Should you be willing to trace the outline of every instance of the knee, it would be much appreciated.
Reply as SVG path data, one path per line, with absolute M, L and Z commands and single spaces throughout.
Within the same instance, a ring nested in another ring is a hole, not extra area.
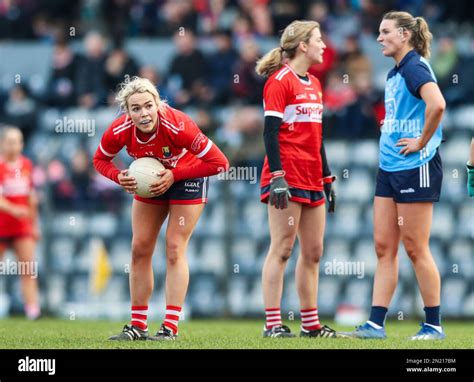
M 173 266 L 184 256 L 184 251 L 186 242 L 183 238 L 179 237 L 167 237 L 166 244 L 166 253 L 167 261 L 168 265 Z
M 378 237 L 380 238 L 375 237 L 374 240 L 375 249 L 376 253 L 378 259 L 385 259 L 394 258 L 397 256 L 398 252 L 398 243 L 395 243 L 390 241 L 385 238 Z
M 293 250 L 294 240 L 293 238 L 286 238 L 282 240 L 280 240 L 274 244 L 272 242 L 272 247 L 271 251 L 273 254 L 275 256 L 283 263 L 287 262 L 291 256 L 292 250 Z
M 149 242 L 145 240 L 135 240 L 135 238 L 132 242 L 132 262 L 139 262 L 145 260 L 146 260 L 152 257 L 154 246 L 154 244 Z
M 425 250 L 422 245 L 420 245 L 419 241 L 414 238 L 408 237 L 403 239 L 403 243 L 408 256 L 413 263 L 414 263 L 424 254 L 424 250 Z
M 323 243 L 316 243 L 307 247 L 302 247 L 301 252 L 302 259 L 306 262 L 315 264 L 319 263 L 323 253 Z

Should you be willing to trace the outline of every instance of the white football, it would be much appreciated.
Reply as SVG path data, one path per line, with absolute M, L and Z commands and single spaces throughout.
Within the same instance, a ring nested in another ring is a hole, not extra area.
M 146 198 L 150 198 L 154 197 L 149 190 L 149 186 L 157 181 L 161 177 L 157 174 L 165 168 L 158 159 L 151 157 L 143 157 L 137 159 L 130 164 L 128 171 L 128 176 L 136 178 L 137 186 L 136 194 L 141 197 Z

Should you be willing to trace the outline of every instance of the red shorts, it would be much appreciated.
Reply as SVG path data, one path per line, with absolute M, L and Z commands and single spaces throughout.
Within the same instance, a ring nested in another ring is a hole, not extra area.
M 21 238 L 33 236 L 33 226 L 31 220 L 27 219 L 18 219 L 10 215 L 5 214 L 1 214 L 0 219 L 0 248 L 2 249 L 10 246 L 12 243 L 14 241 Z
M 200 204 L 207 203 L 207 199 L 209 184 L 209 177 L 190 179 L 174 183 L 164 194 L 154 198 L 145 198 L 135 195 L 134 198 L 139 201 L 150 204 L 166 205 L 171 204 L 185 205 L 194 204 Z
M 303 204 L 312 207 L 316 207 L 325 204 L 325 197 L 323 191 L 304 190 L 298 188 L 290 187 L 290 191 L 291 197 L 288 199 L 291 201 Z M 270 185 L 266 185 L 268 186 L 261 187 L 260 194 L 261 192 L 261 203 L 268 203 L 270 191 Z

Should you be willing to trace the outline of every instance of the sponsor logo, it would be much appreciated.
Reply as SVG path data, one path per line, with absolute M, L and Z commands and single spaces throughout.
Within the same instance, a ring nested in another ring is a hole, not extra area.
M 297 100 L 306 99 L 306 93 L 301 93 L 303 94 L 297 94 L 295 98 Z
M 404 189 L 400 190 L 400 193 L 404 194 L 407 193 L 415 193 L 415 190 L 412 188 L 407 188 L 409 189 Z
M 322 105 L 317 104 L 314 106 L 302 106 L 298 105 L 296 108 L 296 115 L 306 115 L 310 117 L 316 118 L 320 118 L 322 116 L 322 112 L 323 110 Z

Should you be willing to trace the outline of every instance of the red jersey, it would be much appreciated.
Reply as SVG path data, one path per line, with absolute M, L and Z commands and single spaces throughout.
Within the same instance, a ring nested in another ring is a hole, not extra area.
M 158 113 L 159 119 L 158 126 L 154 134 L 143 134 L 136 127 L 129 116 L 125 114 L 115 120 L 105 132 L 94 157 L 94 165 L 100 173 L 118 183 L 117 175 L 121 172 L 111 161 L 124 146 L 129 155 L 135 159 L 143 157 L 153 157 L 158 159 L 165 167 L 173 172 L 175 182 L 186 179 L 196 178 L 214 175 L 221 171 L 226 171 L 228 167 L 228 161 L 222 152 L 201 131 L 194 121 L 184 113 L 166 105 L 164 111 Z
M 264 88 L 264 115 L 282 118 L 282 122 L 279 132 L 279 142 L 282 167 L 286 173 L 285 178 L 289 186 L 307 190 L 322 191 L 322 162 L 320 153 L 322 138 L 322 114 L 323 110 L 322 97 L 322 90 L 319 80 L 307 72 L 308 81 L 300 78 L 289 65 L 285 65 L 269 77 Z M 271 176 L 267 157 L 265 157 L 264 165 L 262 171 L 261 186 L 265 188 L 270 182 Z
M 32 162 L 24 156 L 20 156 L 13 164 L 0 159 L 0 196 L 15 204 L 29 206 L 30 204 L 30 199 L 33 189 L 32 175 L 33 167 Z M 31 233 L 32 221 L 30 217 L 22 218 L 17 218 L 4 211 L 0 211 L 0 237 L 4 237 L 27 234 Z

